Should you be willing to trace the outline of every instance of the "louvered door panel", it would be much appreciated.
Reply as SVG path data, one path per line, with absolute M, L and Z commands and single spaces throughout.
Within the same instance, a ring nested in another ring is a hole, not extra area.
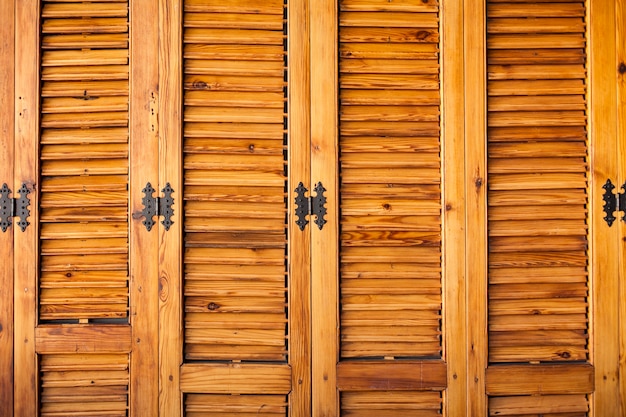
M 442 412 L 441 392 L 446 386 L 446 369 L 442 357 L 442 267 L 440 117 L 439 6 L 437 2 L 343 0 L 338 3 L 338 128 L 339 261 L 339 345 L 337 375 L 341 415 L 436 415 Z M 332 410 L 332 404 L 321 404 L 320 409 Z
M 487 15 L 488 79 L 488 184 L 489 283 L 488 294 L 489 364 L 557 362 L 568 368 L 567 363 L 583 363 L 589 359 L 588 204 L 588 164 L 586 103 L 585 8 L 581 1 L 545 2 L 512 2 L 493 0 L 488 3 Z M 501 391 L 489 401 L 490 415 L 586 415 L 591 382 L 583 389 L 572 393 L 571 380 L 563 379 L 553 392 L 530 392 L 528 387 L 512 387 L 508 397 Z M 517 366 L 507 377 L 525 380 L 532 368 Z M 544 383 L 557 377 L 550 371 L 546 371 Z M 501 381 L 493 375 L 494 389 Z M 539 397 L 524 394 L 553 394 Z
M 286 171 L 286 66 L 284 6 L 282 0 L 254 4 L 243 1 L 233 2 L 227 6 L 221 3 L 189 0 L 185 2 L 184 28 L 184 88 L 185 274 L 185 357 L 191 360 L 261 360 L 282 361 L 286 360 L 286 204 L 285 199 Z
M 41 320 L 79 320 L 121 318 L 126 319 L 128 315 L 128 136 L 128 93 L 128 3 L 124 1 L 89 3 L 70 1 L 45 1 L 42 8 L 41 69 L 41 137 L 40 141 L 41 175 L 41 265 L 39 311 Z
M 210 378 L 219 361 L 241 362 L 241 370 L 254 379 L 263 379 L 264 368 L 248 367 L 245 362 L 274 362 L 287 367 L 288 284 L 287 267 L 287 209 L 286 196 L 287 174 L 287 81 L 286 4 L 282 1 L 251 2 L 247 1 L 205 1 L 187 0 L 184 7 L 183 60 L 184 95 L 183 100 L 184 256 L 184 359 L 195 372 L 181 384 L 183 392 L 198 392 L 194 381 Z M 291 386 L 277 392 L 269 387 L 242 385 L 227 378 L 225 384 L 201 384 L 203 394 L 186 396 L 184 405 L 187 415 L 287 415 L 285 396 Z M 207 366 L 194 367 L 193 361 L 203 361 Z M 223 396 L 225 392 L 243 394 L 239 397 Z M 283 394 L 266 397 L 245 394 Z

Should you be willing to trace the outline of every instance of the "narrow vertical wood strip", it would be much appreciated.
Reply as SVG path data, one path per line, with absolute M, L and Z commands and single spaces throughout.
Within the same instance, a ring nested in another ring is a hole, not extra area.
M 591 359 L 595 369 L 595 392 L 592 397 L 592 415 L 597 416 L 619 415 L 619 374 L 618 367 L 619 349 L 617 340 L 619 295 L 618 226 L 608 227 L 603 218 L 602 186 L 608 178 L 619 181 L 617 169 L 616 127 L 617 121 L 615 83 L 616 46 L 615 27 L 615 2 L 611 0 L 589 2 L 588 20 L 589 36 L 588 50 L 589 60 L 589 99 L 590 127 L 589 134 L 592 145 L 590 157 L 591 167 L 591 203 L 590 207 L 592 239 L 591 244 L 592 263 L 591 270 L 592 305 L 591 312 L 592 334 Z
M 443 305 L 444 359 L 448 365 L 447 380 L 447 388 L 444 394 L 444 415 L 467 415 L 467 354 L 466 289 L 466 282 L 465 196 L 465 128 L 464 120 L 465 88 L 464 81 L 463 8 L 461 0 L 442 1 L 440 14 L 442 31 L 441 50 L 442 88 L 442 106 L 443 186 Z
M 291 417 L 311 415 L 311 266 L 310 226 L 303 231 L 297 228 L 294 202 L 295 196 L 294 190 L 300 182 L 310 185 L 311 181 L 309 166 L 310 162 L 310 136 L 311 120 L 310 97 L 309 2 L 305 0 L 293 0 L 288 2 L 288 48 L 289 88 L 288 107 L 289 123 L 288 160 L 289 174 L 288 183 L 289 191 L 288 196 L 289 217 L 288 221 L 289 237 L 288 251 L 289 269 L 288 273 L 289 279 L 289 361 L 292 371 L 292 389 L 289 399 L 289 408 Z
M 312 391 L 313 415 L 320 416 L 338 415 L 339 398 L 336 386 L 337 375 L 336 366 L 338 359 L 338 229 L 338 164 L 337 133 L 338 95 L 337 74 L 337 17 L 338 9 L 336 0 L 312 0 L 310 4 L 311 16 L 311 104 L 315 117 L 311 124 L 311 188 L 320 180 L 326 189 L 328 222 L 321 231 L 311 223 L 312 247 L 311 274 L 312 278 L 312 310 L 316 312 L 312 320 L 312 351 L 314 355 L 312 369 Z
M 159 407 L 159 414 L 173 417 L 182 415 L 182 394 L 180 390 L 180 368 L 182 364 L 182 275 L 181 255 L 182 251 L 182 193 L 183 189 L 182 172 L 182 61 L 182 2 L 174 0 L 159 0 L 159 107 L 160 111 L 159 132 L 159 180 L 160 188 L 169 182 L 174 190 L 174 223 L 167 232 L 159 222 L 160 245 L 159 260 Z
M 486 156 L 486 81 L 485 54 L 486 47 L 485 34 L 485 0 L 464 2 L 465 92 L 465 109 L 466 201 L 467 217 L 466 240 L 466 289 L 467 311 L 466 315 L 467 337 L 467 364 L 468 404 L 467 415 L 480 416 L 487 414 L 487 405 L 485 391 L 485 371 L 487 364 L 488 345 L 487 339 L 487 252 L 486 215 L 487 211 L 486 198 L 487 185 Z
M 15 74 L 15 148 L 20 150 L 15 159 L 15 184 L 26 183 L 31 191 L 29 196 L 31 200 L 30 209 L 29 225 L 24 232 L 19 231 L 15 232 L 14 251 L 19 254 L 14 263 L 15 273 L 14 319 L 21 325 L 15 327 L 14 332 L 15 347 L 14 354 L 14 416 L 35 417 L 37 413 L 38 398 L 37 381 L 37 357 L 35 351 L 35 334 L 37 305 L 38 227 L 38 173 L 39 81 L 38 75 L 39 61 L 39 0 L 15 1 L 16 9 L 15 27 L 20 28 L 16 35 L 15 68 L 20 68 Z
M 14 89 L 15 37 L 14 27 L 15 11 L 14 2 L 10 1 L 0 2 L 0 60 L 3 64 L 0 74 L 0 119 L 0 184 L 5 183 L 13 190 L 17 189 L 13 181 L 14 173 L 14 104 Z M 0 352 L 4 352 L 0 357 L 0 415 L 13 416 L 13 337 L 14 325 L 13 304 L 14 290 L 13 272 L 13 235 L 15 226 L 0 234 L 0 292 Z
M 617 136 L 616 134 L 619 171 L 618 180 L 623 185 L 626 181 L 626 41 L 626 4 L 626 0 L 616 0 L 616 22 L 617 66 L 617 101 L 616 105 L 618 113 L 617 128 Z M 620 415 L 626 415 L 626 368 L 626 250 L 626 222 L 620 222 L 619 248 L 619 306 L 620 310 L 618 323 L 619 327 L 620 347 L 619 357 L 620 403 Z
M 142 212 L 142 191 L 147 182 L 158 184 L 158 93 L 158 18 L 158 1 L 132 1 L 130 5 L 130 155 L 130 215 L 132 219 L 130 227 L 130 304 L 132 335 L 132 346 L 130 370 L 131 379 L 130 388 L 130 415 L 158 415 L 158 316 L 158 245 L 159 233 L 155 230 L 148 232 L 142 223 L 143 218 L 131 215 Z M 160 196 L 162 186 L 156 187 Z

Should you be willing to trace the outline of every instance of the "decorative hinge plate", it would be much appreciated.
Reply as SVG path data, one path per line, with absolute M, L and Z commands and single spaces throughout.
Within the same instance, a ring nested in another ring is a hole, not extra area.
M 171 219 L 174 213 L 172 206 L 174 203 L 174 199 L 172 196 L 173 190 L 169 182 L 166 185 L 162 190 L 164 197 L 153 197 L 153 193 L 156 191 L 152 186 L 150 182 L 148 182 L 142 191 L 145 195 L 142 199 L 142 203 L 144 207 L 141 214 L 146 219 L 142 222 L 149 232 L 156 223 L 153 216 L 164 216 L 162 223 L 166 230 L 169 230 L 171 226 L 174 222 Z
M 604 218 L 610 228 L 616 219 L 613 212 L 620 211 L 625 213 L 621 220 L 626 222 L 626 182 L 620 187 L 624 192 L 614 193 L 615 186 L 609 178 L 603 186 L 605 190 L 603 197 L 604 203 L 603 210 L 606 214 Z
M 30 214 L 30 210 L 28 208 L 30 205 L 30 200 L 28 196 L 30 191 L 24 182 L 18 192 L 21 196 L 18 198 L 10 198 L 9 196 L 12 192 L 5 182 L 0 189 L 0 227 L 4 233 L 12 224 L 12 218 L 18 216 L 19 220 L 16 224 L 20 227 L 23 232 L 30 223 L 27 220 Z
M 297 218 L 296 223 L 302 231 L 309 222 L 306 218 L 309 215 L 316 215 L 314 222 L 321 231 L 327 222 L 325 218 L 327 211 L 325 205 L 328 199 L 322 194 L 326 191 L 321 182 L 317 183 L 314 189 L 316 195 L 307 198 L 305 195 L 308 190 L 301 181 L 295 190 L 296 194 L 295 200 L 296 208 L 295 212 Z

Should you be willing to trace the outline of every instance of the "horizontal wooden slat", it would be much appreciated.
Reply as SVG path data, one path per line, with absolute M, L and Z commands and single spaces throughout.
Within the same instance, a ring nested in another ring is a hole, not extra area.
M 280 364 L 185 364 L 181 367 L 180 384 L 182 392 L 224 394 L 256 394 L 260 392 L 268 394 L 278 394 L 287 395 L 291 390 L 291 370 L 289 365 Z
M 47 326 L 41 325 L 36 329 L 36 350 L 38 354 L 69 353 L 128 353 L 131 349 L 131 327 L 127 325 L 51 325 Z
M 581 417 L 586 416 L 589 409 L 589 404 L 586 395 L 542 395 L 540 396 L 524 396 L 502 397 L 493 397 L 489 398 L 489 416 L 518 416 L 520 417 L 542 415 L 546 416 Z
M 354 362 L 344 361 L 339 363 L 337 367 L 337 383 L 339 391 L 363 391 L 386 390 L 422 390 L 437 391 L 444 390 L 447 385 L 447 368 L 445 362 L 439 361 L 390 361 L 360 361 Z

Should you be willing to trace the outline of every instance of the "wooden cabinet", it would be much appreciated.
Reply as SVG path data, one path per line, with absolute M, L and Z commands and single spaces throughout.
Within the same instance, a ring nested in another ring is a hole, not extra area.
M 22 183 L 30 190 L 30 223 L 24 231 L 13 225 L 0 235 L 0 414 L 20 416 L 98 415 L 107 416 L 482 416 L 493 415 L 618 416 L 625 411 L 623 348 L 625 222 L 620 211 L 609 227 L 603 207 L 626 179 L 625 48 L 622 41 L 626 20 L 622 1 L 420 0 L 144 0 L 22 0 L 0 4 L 0 132 L 3 136 L 0 174 L 15 198 Z M 172 224 L 143 210 L 149 197 L 165 197 L 172 190 Z M 618 187 L 603 198 L 608 178 Z

